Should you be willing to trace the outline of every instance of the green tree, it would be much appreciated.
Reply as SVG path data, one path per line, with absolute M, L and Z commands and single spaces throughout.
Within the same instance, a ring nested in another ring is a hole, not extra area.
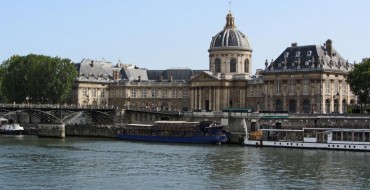
M 53 57 L 42 55 L 28 54 L 30 55 L 24 56 L 14 55 L 3 63 L 2 67 L 4 67 L 3 83 L 3 91 L 9 102 L 13 102 L 20 103 L 25 102 L 27 98 L 32 103 L 60 103 L 68 97 L 72 89 L 73 82 L 77 75 L 77 72 L 73 63 L 68 59 L 64 59 L 57 57 Z
M 5 67 L 2 66 L 4 65 L 0 65 L 0 103 L 5 102 L 6 102 L 5 95 L 4 97 L 3 92 L 2 83 L 5 71 Z
M 363 104 L 367 105 L 369 103 L 370 97 L 370 59 L 363 59 L 363 61 L 359 64 L 355 64 L 353 70 L 349 72 L 348 76 L 347 77 L 347 82 L 350 86 L 353 93 L 357 96 L 362 108 Z

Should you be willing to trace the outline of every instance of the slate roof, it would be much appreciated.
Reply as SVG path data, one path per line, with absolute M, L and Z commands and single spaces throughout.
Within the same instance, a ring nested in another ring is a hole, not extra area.
M 186 82 L 190 80 L 191 77 L 196 75 L 204 71 L 205 70 L 195 70 L 187 69 L 183 68 L 185 69 L 176 69 L 158 70 L 147 70 L 149 80 L 155 80 L 153 81 L 160 80 L 162 75 L 164 81 L 165 80 L 169 80 L 171 76 L 173 81 L 182 81 Z
M 138 68 L 123 68 L 121 71 L 121 79 L 126 80 L 139 80 L 140 77 L 140 80 L 148 80 L 147 70 L 146 69 Z
M 315 45 L 299 46 L 294 45 L 285 49 L 275 61 L 268 63 L 266 59 L 265 67 L 263 73 L 271 72 L 294 71 L 300 70 L 305 71 L 321 70 L 330 71 L 328 70 L 347 72 L 353 69 L 353 65 L 344 60 L 342 56 L 333 48 L 331 50 L 331 56 L 329 55 L 329 51 L 325 45 Z
M 113 81 L 113 71 L 117 70 L 121 70 L 121 68 L 114 67 L 111 62 L 104 61 L 100 61 L 88 59 L 84 59 L 80 62 L 82 63 L 75 64 L 77 70 L 79 74 L 79 76 L 77 80 L 81 81 L 85 81 L 94 82 L 94 81 L 99 82 L 109 82 Z

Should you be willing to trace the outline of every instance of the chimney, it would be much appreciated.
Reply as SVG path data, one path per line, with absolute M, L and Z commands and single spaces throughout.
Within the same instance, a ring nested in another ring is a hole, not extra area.
M 297 47 L 297 42 L 293 42 L 292 44 L 291 42 L 291 47 Z
M 113 73 L 113 80 L 119 80 L 120 78 L 119 71 L 118 70 L 114 70 Z
M 326 47 L 327 53 L 331 58 L 332 56 L 332 42 L 329 38 L 326 42 Z
M 93 67 L 94 63 L 93 59 L 90 64 L 91 67 Z
M 170 76 L 169 79 L 170 82 L 172 82 L 173 78 L 173 76 Z
M 160 76 L 160 81 L 163 81 L 163 76 Z
M 138 76 L 138 80 L 140 83 L 141 80 L 141 76 Z

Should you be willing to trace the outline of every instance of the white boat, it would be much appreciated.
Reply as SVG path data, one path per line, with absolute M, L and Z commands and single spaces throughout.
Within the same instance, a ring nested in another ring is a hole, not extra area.
M 24 133 L 24 128 L 18 124 L 16 123 L 9 123 L 7 119 L 3 118 L 0 118 L 0 134 L 15 134 L 19 135 Z
M 266 129 L 261 129 L 253 131 L 248 131 L 248 127 L 244 123 L 244 127 L 246 134 L 244 141 L 244 145 L 250 146 L 269 147 L 303 148 L 319 149 L 342 150 L 370 151 L 370 129 L 366 129 L 338 128 L 304 128 L 299 130 L 270 128 Z

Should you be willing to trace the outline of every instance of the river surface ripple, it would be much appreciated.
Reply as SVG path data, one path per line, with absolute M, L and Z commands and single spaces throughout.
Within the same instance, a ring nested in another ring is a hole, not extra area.
M 311 150 L 276 148 L 264 148 L 246 147 L 239 145 L 199 145 L 129 142 L 112 139 L 68 137 L 64 139 L 42 138 L 35 136 L 10 136 L 0 135 L 0 189 L 125 189 L 370 189 L 370 166 L 369 153 L 359 152 L 320 150 Z

